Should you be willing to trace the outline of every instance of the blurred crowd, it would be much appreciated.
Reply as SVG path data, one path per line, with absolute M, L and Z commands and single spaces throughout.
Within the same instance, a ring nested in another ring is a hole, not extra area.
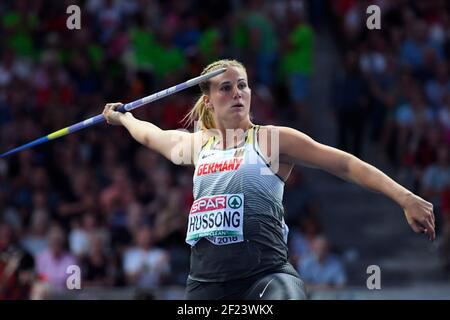
M 26 1 L 0 2 L 0 144 L 2 152 L 100 113 L 107 102 L 128 102 L 197 76 L 208 63 L 220 58 L 231 57 L 242 61 L 247 69 L 252 90 L 252 116 L 256 123 L 290 125 L 309 132 L 308 105 L 313 68 L 314 38 L 331 10 L 344 67 L 336 79 L 336 99 L 333 105 L 338 116 L 341 147 L 356 154 L 360 153 L 362 131 L 369 127 L 371 140 L 394 166 L 413 171 L 418 190 L 450 216 L 448 149 L 450 123 L 448 49 L 449 16 L 446 1 L 434 1 L 412 4 L 408 1 L 377 1 L 383 13 L 382 31 L 368 32 L 364 27 L 366 1 L 287 0 L 283 1 L 255 0 L 168 1 L 144 0 Z M 189 247 L 184 241 L 187 216 L 192 200 L 192 168 L 175 166 L 133 140 L 123 128 L 101 124 L 0 160 L 0 299 L 50 298 L 66 289 L 67 266 L 80 265 L 83 287 L 131 287 L 146 291 L 151 299 L 153 290 L 163 287 L 184 286 L 189 268 Z M 286 219 L 290 227 L 290 259 L 310 287 L 340 287 L 346 284 L 345 266 L 329 244 L 319 218 L 320 207 L 300 170 L 295 170 L 285 186 Z M 199 88 L 192 88 L 132 112 L 136 117 L 154 123 L 164 129 L 182 128 L 180 121 L 199 95 Z M 81 30 L 68 30 L 66 7 L 77 3 L 81 8 Z
M 336 34 L 342 58 L 342 69 L 335 78 L 334 106 L 338 122 L 339 147 L 361 157 L 365 136 L 369 137 L 369 144 L 374 145 L 378 156 L 397 170 L 414 192 L 433 203 L 443 263 L 445 270 L 450 276 L 450 164 L 449 160 L 450 128 L 450 3 L 444 0 L 422 1 L 387 0 L 373 1 L 342 0 L 333 2 L 333 10 L 337 25 Z M 381 30 L 369 30 L 366 26 L 366 8 L 372 4 L 379 5 L 381 14 Z

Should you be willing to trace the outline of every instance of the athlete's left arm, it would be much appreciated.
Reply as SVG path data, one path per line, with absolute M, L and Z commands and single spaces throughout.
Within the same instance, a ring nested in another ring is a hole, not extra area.
M 317 142 L 308 136 L 294 129 L 286 127 L 277 127 L 279 131 L 279 144 L 280 160 L 284 161 L 287 159 L 295 163 L 300 163 L 322 169 L 342 178 L 374 191 L 383 193 L 399 204 L 403 208 L 406 218 L 412 229 L 416 232 L 426 233 L 430 240 L 434 240 L 435 236 L 433 208 L 432 204 L 419 197 L 396 182 L 378 169 L 371 165 L 346 152 Z

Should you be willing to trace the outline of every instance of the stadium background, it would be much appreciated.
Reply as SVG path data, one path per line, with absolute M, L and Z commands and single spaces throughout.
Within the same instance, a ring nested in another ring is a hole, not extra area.
M 316 140 L 349 151 L 379 168 L 435 205 L 438 238 L 433 244 L 410 230 L 400 208 L 390 200 L 316 170 L 297 167 L 285 187 L 286 218 L 290 227 L 290 259 L 308 283 L 312 299 L 450 298 L 450 172 L 448 149 L 450 140 L 449 5 L 445 0 L 421 1 L 290 0 L 150 1 L 143 0 L 27 1 L 0 2 L 0 148 L 2 152 L 101 112 L 105 102 L 128 102 L 197 76 L 206 64 L 220 58 L 236 58 L 246 65 L 252 92 L 252 115 L 255 123 L 293 126 L 311 135 Z M 192 168 L 177 167 L 136 143 L 124 129 L 103 124 L 0 160 L 0 299 L 151 299 L 180 299 L 189 266 L 189 248 L 184 242 L 186 216 L 192 201 Z M 198 88 L 191 88 L 132 112 L 138 117 L 167 129 L 182 128 L 180 121 L 199 95 Z M 82 290 L 69 291 L 65 286 L 65 265 L 74 264 L 81 266 Z M 366 29 L 366 8 L 373 3 L 381 7 L 381 30 Z M 81 30 L 68 30 L 66 8 L 74 3 L 81 7 Z M 366 283 L 370 264 L 381 267 L 381 290 L 367 290 Z M 318 250 L 328 255 L 327 264 L 311 269 Z M 63 250 L 59 260 L 51 260 L 51 251 Z

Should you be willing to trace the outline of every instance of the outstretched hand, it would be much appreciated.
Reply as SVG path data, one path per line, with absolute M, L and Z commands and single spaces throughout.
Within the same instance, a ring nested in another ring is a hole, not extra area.
M 433 205 L 421 198 L 411 193 L 406 200 L 403 207 L 406 218 L 409 224 L 414 231 L 418 233 L 425 233 L 428 237 L 431 242 L 435 239 L 435 220 L 433 210 Z

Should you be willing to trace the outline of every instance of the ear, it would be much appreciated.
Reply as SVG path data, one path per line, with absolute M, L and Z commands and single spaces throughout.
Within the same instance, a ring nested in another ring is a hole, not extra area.
M 213 107 L 210 100 L 209 96 L 205 95 L 203 97 L 203 101 L 206 107 L 207 108 L 213 110 Z

